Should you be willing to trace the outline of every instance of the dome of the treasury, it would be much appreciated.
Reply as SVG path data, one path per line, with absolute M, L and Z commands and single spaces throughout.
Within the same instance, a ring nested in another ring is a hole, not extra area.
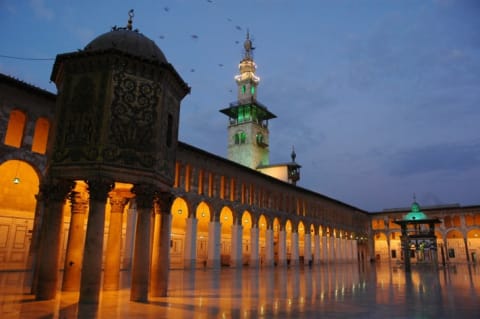
M 161 63 L 166 63 L 167 61 L 164 54 L 154 42 L 136 30 L 132 30 L 128 28 L 118 28 L 114 27 L 111 31 L 103 34 L 91 41 L 84 49 L 87 52 L 91 52 L 112 50 L 116 50 L 144 59 Z

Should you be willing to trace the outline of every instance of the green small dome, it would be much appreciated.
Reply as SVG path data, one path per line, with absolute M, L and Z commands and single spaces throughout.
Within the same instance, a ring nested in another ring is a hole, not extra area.
M 405 214 L 404 220 L 416 220 L 427 219 L 427 217 L 420 209 L 420 205 L 416 202 L 414 202 L 411 207 L 411 212 L 409 212 L 406 216 Z

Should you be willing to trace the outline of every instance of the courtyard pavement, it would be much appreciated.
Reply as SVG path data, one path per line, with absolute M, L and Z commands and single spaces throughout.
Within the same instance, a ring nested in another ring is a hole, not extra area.
M 138 303 L 129 301 L 129 272 L 122 272 L 122 289 L 114 292 L 102 292 L 99 306 L 78 304 L 78 293 L 59 292 L 53 301 L 35 301 L 34 296 L 29 294 L 30 272 L 0 272 L 0 319 L 25 318 L 170 318 L 174 319 L 191 318 L 398 318 L 480 318 L 480 265 L 451 265 L 437 270 L 413 267 L 411 274 L 406 275 L 400 266 L 387 264 L 375 265 L 344 264 L 340 265 L 320 265 L 311 267 L 240 269 L 223 268 L 218 270 L 171 270 L 168 297 L 150 298 L 150 303 Z

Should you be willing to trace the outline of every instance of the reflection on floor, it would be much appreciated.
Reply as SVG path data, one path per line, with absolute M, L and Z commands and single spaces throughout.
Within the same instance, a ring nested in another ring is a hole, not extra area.
M 284 269 L 223 269 L 216 271 L 192 271 L 174 270 L 170 272 L 169 296 L 164 298 L 152 298 L 149 303 L 129 302 L 128 278 L 130 273 L 123 273 L 123 288 L 115 292 L 103 292 L 99 306 L 77 304 L 78 293 L 59 293 L 54 301 L 35 301 L 28 291 L 30 273 L 18 272 L 0 272 L 0 318 L 159 318 L 348 318 L 480 318 L 480 266 L 457 265 L 434 271 L 430 269 L 413 269 L 411 275 L 406 276 L 401 268 L 393 268 L 386 265 L 370 265 L 363 267 L 352 265 L 323 265 L 311 267 Z

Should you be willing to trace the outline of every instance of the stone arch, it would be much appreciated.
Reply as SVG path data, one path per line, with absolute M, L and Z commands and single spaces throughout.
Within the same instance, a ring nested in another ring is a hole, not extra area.
M 202 201 L 196 206 L 195 214 L 197 221 L 197 225 L 196 262 L 201 265 L 206 264 L 208 255 L 208 248 L 209 226 L 212 219 L 211 208 L 206 202 Z
M 224 206 L 221 210 L 219 216 L 220 228 L 221 240 L 220 238 L 221 246 L 220 252 L 221 264 L 223 266 L 229 266 L 230 264 L 231 255 L 232 235 L 232 228 L 234 219 L 233 217 L 234 215 L 232 209 L 228 206 Z
M 247 210 L 244 210 L 241 217 L 242 235 L 242 260 L 243 260 L 242 264 L 246 264 L 249 261 L 251 257 L 251 249 L 252 245 L 251 234 L 251 230 L 253 226 L 252 218 L 252 214 Z
M 294 227 L 292 222 L 291 219 L 286 219 L 285 223 L 286 243 L 286 250 L 287 260 L 289 260 L 291 259 L 292 247 L 292 239 L 293 227 Z
M 2 262 L 1 268 L 10 269 L 20 269 L 25 267 L 34 226 L 34 221 L 36 220 L 37 202 L 36 196 L 39 192 L 40 176 L 35 168 L 25 161 L 16 159 L 6 161 L 0 164 L 0 183 L 2 190 L 0 193 L 0 201 L 2 204 L 0 208 L 0 215 L 9 229 L 5 233 L 4 243 L 0 249 L 0 253 L 6 257 Z
M 170 212 L 172 217 L 171 220 L 170 250 L 170 268 L 181 268 L 183 264 L 185 244 L 186 240 L 186 229 L 187 219 L 189 215 L 189 208 L 188 204 L 185 199 L 181 197 L 176 197 L 171 206 Z
M 40 176 L 36 168 L 29 163 L 23 160 L 13 159 L 4 162 L 0 164 L 0 185 L 2 185 L 3 190 L 0 195 L 0 199 L 2 204 L 2 209 L 6 209 L 10 211 L 16 211 L 21 214 L 33 218 L 35 213 L 36 203 L 35 195 L 38 194 L 40 182 Z
M 463 262 L 467 261 L 467 257 L 465 248 L 465 244 L 464 237 L 461 231 L 457 229 L 451 229 L 446 232 L 446 241 L 445 245 L 447 250 L 447 259 L 451 262 Z
M 401 258 L 402 251 L 401 244 L 401 230 L 397 229 L 396 229 L 389 231 L 389 238 L 390 248 L 389 253 L 388 251 L 391 260 L 400 260 Z
M 384 232 L 376 232 L 374 238 L 374 250 L 375 260 L 378 262 L 387 261 L 389 260 L 389 256 L 387 238 L 387 234 Z
M 298 243 L 299 257 L 302 265 L 304 258 L 305 260 L 305 237 L 306 227 L 303 221 L 301 220 L 299 220 L 297 226 Z
M 283 228 L 279 217 L 274 217 L 272 222 L 274 246 L 274 260 L 275 264 L 278 264 L 279 260 L 279 250 L 280 246 L 279 242 L 280 238 L 280 231 L 284 229 Z
M 268 220 L 266 215 L 264 214 L 260 214 L 258 221 L 259 236 L 259 250 L 260 262 L 262 263 L 266 258 L 266 233 L 268 225 Z
M 470 261 L 475 264 L 479 263 L 480 259 L 480 227 L 471 227 L 467 232 L 467 240 L 468 248 L 470 256 Z
M 324 227 L 321 223 L 318 227 L 318 233 L 320 237 L 323 237 L 326 233 L 325 229 L 324 231 L 325 225 Z

